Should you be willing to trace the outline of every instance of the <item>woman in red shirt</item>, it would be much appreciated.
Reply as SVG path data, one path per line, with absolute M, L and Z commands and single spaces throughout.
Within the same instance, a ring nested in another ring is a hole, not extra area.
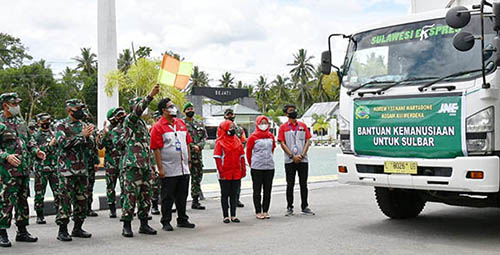
M 224 220 L 222 221 L 225 223 L 229 223 L 230 221 L 228 213 L 229 205 L 230 203 L 231 221 L 239 224 L 240 220 L 236 216 L 237 196 L 237 192 L 240 187 L 242 178 L 246 176 L 245 156 L 243 146 L 241 142 L 235 134 L 236 132 L 236 127 L 232 121 L 226 120 L 219 126 L 222 132 L 216 142 L 214 153 L 214 157 L 216 161 L 218 175 L 221 191 L 221 202 Z

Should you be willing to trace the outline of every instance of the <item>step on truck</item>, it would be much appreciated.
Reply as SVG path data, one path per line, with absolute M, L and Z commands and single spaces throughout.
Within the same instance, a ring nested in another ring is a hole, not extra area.
M 338 178 L 340 183 L 374 186 L 376 200 L 382 212 L 390 218 L 399 219 L 417 217 L 427 202 L 439 202 L 451 205 L 478 207 L 500 207 L 500 76 L 500 37 L 500 4 L 481 1 L 479 5 L 459 6 L 410 15 L 396 20 L 373 26 L 351 35 L 333 34 L 328 37 L 329 50 L 322 53 L 322 70 L 324 74 L 337 75 L 341 83 L 340 96 L 339 131 L 342 153 L 337 155 Z M 339 67 L 332 63 L 331 44 L 332 40 L 348 40 L 348 45 L 343 64 Z

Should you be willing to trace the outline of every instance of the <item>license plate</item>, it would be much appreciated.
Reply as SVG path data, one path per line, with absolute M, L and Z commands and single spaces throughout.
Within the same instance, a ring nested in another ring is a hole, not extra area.
M 403 174 L 417 174 L 417 162 L 399 161 L 385 161 L 384 164 L 384 173 Z

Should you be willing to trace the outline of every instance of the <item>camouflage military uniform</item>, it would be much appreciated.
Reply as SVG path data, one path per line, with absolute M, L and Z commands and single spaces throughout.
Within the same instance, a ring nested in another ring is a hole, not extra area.
M 97 134 L 97 129 L 86 139 L 86 147 L 84 151 L 85 161 L 86 167 L 88 171 L 88 185 L 86 190 L 87 194 L 87 207 L 90 212 L 93 200 L 93 193 L 96 175 L 96 170 L 95 165 L 98 165 L 100 163 L 97 146 L 96 140 Z M 85 123 L 85 125 L 89 125 L 92 123 Z M 95 213 L 94 216 L 98 216 Z M 93 215 L 88 214 L 91 216 Z
M 118 177 L 120 173 L 119 166 L 120 160 L 122 156 L 122 152 L 115 143 L 122 134 L 123 130 L 120 124 L 110 127 L 110 131 L 103 136 L 100 144 L 99 145 L 99 149 L 105 148 L 106 152 L 104 161 L 104 165 L 106 170 L 106 188 L 107 200 L 108 204 L 115 204 L 116 196 L 116 192 L 115 190 L 117 182 Z
M 54 197 L 55 208 L 58 208 L 58 188 L 57 164 L 56 145 L 50 146 L 49 144 L 54 137 L 55 139 L 55 133 L 50 130 L 45 131 L 40 128 L 33 136 L 34 139 L 39 148 L 46 153 L 46 160 L 35 160 L 34 164 L 35 168 L 35 203 L 34 207 L 38 214 L 43 214 L 44 206 L 44 198 L 47 186 L 49 183 Z
M 58 173 L 60 184 L 60 204 L 56 219 L 58 225 L 69 223 L 69 218 L 72 214 L 74 221 L 84 221 L 88 210 L 87 205 L 88 171 L 86 166 L 85 157 L 85 151 L 87 148 L 87 138 L 82 135 L 82 129 L 84 124 L 80 121 L 73 121 L 69 116 L 66 119 L 58 123 L 56 130 L 56 140 L 59 147 L 58 169 Z
M 131 112 L 127 115 L 123 123 L 123 135 L 117 138 L 116 142 L 118 149 L 124 151 L 120 164 L 120 181 L 123 188 L 121 197 L 122 207 L 122 221 L 131 221 L 133 217 L 136 202 L 138 207 L 138 218 L 142 220 L 147 220 L 151 205 L 151 183 L 152 155 L 149 144 L 150 140 L 150 136 L 146 124 L 141 118 L 142 113 L 148 106 L 153 99 L 148 96 L 143 99 L 139 98 L 139 100 L 132 102 L 133 107 Z
M 191 195 L 193 199 L 198 198 L 201 194 L 201 183 L 203 176 L 203 172 L 202 149 L 204 148 L 207 135 L 206 131 L 202 123 L 193 119 L 190 121 L 185 118 L 184 120 L 186 124 L 189 133 L 193 140 L 193 143 L 190 144 L 191 154 L 191 165 L 190 172 L 192 177 L 191 180 Z M 193 148 L 196 144 L 201 150 L 197 153 Z
M 25 122 L 21 117 L 17 116 L 9 118 L 3 112 L 0 116 L 0 229 L 7 229 L 11 226 L 12 211 L 15 207 L 16 223 L 17 226 L 27 226 L 29 223 L 29 211 L 27 199 L 29 195 L 29 171 L 31 164 L 32 157 L 38 152 L 35 141 L 30 136 Z M 7 162 L 7 156 L 13 154 L 17 154 L 21 162 L 20 166 L 16 167 Z

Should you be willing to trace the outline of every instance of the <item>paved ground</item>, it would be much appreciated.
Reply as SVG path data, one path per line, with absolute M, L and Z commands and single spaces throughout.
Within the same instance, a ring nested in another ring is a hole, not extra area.
M 53 216 L 48 217 L 48 225 L 30 225 L 30 231 L 41 238 L 37 244 L 26 244 L 13 242 L 13 247 L 9 249 L 0 249 L 0 254 L 158 254 L 347 254 L 500 254 L 500 209 L 478 209 L 455 207 L 438 204 L 428 204 L 421 216 L 415 219 L 402 221 L 390 220 L 381 214 L 374 200 L 372 187 L 365 187 L 340 185 L 336 181 L 310 184 L 310 207 L 317 212 L 317 216 L 306 216 L 298 215 L 291 217 L 283 217 L 285 201 L 283 187 L 277 187 L 273 196 L 270 220 L 258 220 L 254 218 L 251 198 L 248 193 L 242 198 L 247 207 L 237 210 L 242 223 L 223 224 L 221 220 L 220 203 L 215 198 L 204 202 L 209 209 L 205 211 L 188 211 L 192 221 L 198 225 L 195 230 L 179 229 L 169 233 L 160 231 L 157 236 L 146 236 L 137 234 L 138 221 L 134 221 L 135 238 L 129 239 L 121 237 L 121 223 L 116 219 L 108 219 L 106 211 L 101 211 L 99 217 L 89 219 L 84 227 L 95 235 L 90 239 L 76 239 L 68 244 L 55 240 L 57 230 Z M 152 226 L 160 230 L 159 218 L 155 216 Z M 12 228 L 9 233 L 12 238 L 16 232 Z

